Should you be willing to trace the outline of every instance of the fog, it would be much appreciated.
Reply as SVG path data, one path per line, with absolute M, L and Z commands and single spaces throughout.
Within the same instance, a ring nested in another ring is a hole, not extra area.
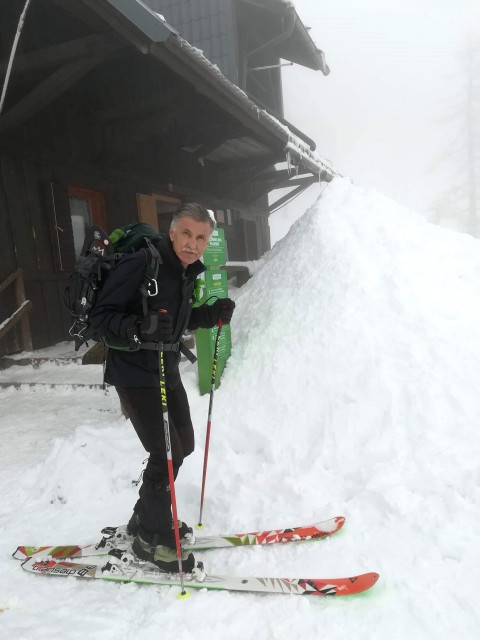
M 452 175 L 464 170 L 460 156 L 453 157 L 454 144 L 466 132 L 460 116 L 452 119 L 452 112 L 466 94 L 465 53 L 469 32 L 480 33 L 480 3 L 476 0 L 405 0 L 401 3 L 390 0 L 293 0 L 296 10 L 317 46 L 324 51 L 331 71 L 329 76 L 295 65 L 282 68 L 285 117 L 313 139 L 317 145 L 316 154 L 331 160 L 337 171 L 353 180 L 358 185 L 373 188 L 432 218 L 435 205 L 448 188 Z M 272 243 L 284 235 L 290 225 L 319 195 L 321 186 L 313 185 L 303 194 L 271 217 Z

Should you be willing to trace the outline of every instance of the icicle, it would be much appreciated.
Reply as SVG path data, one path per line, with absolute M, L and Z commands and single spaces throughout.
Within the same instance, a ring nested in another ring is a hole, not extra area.
M 291 176 L 291 169 L 292 165 L 291 160 L 291 155 L 290 150 L 287 146 L 286 154 L 286 158 L 288 175 Z

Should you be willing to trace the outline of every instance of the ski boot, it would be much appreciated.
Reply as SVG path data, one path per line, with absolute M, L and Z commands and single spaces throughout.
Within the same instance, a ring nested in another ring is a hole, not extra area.
M 163 571 L 169 573 L 178 573 L 178 560 L 175 542 L 175 537 L 173 531 L 166 534 L 157 534 L 149 533 L 144 531 L 137 533 L 132 545 L 131 551 L 137 559 L 147 561 L 151 563 Z M 182 568 L 185 573 L 191 573 L 195 568 L 196 564 L 193 554 L 185 551 L 182 551 Z
M 185 545 L 193 545 L 195 541 L 195 538 L 193 533 L 193 529 L 183 522 L 184 521 L 178 520 L 180 542 L 182 546 Z M 127 525 L 126 526 L 126 531 L 127 535 L 134 538 L 139 532 L 140 524 L 138 515 L 134 512 Z M 173 529 L 173 522 L 172 527 Z

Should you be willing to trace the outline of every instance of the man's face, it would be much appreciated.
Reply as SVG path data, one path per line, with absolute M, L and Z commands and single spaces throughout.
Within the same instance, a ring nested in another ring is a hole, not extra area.
M 211 225 L 207 222 L 197 222 L 192 218 L 188 216 L 179 219 L 175 228 L 170 228 L 170 238 L 173 244 L 174 251 L 181 262 L 184 268 L 198 260 L 203 254 L 208 244 L 211 234 Z

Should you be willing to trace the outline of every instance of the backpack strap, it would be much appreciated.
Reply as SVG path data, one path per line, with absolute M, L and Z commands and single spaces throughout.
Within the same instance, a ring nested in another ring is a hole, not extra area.
M 142 296 L 142 310 L 145 317 L 148 313 L 148 308 L 147 299 L 158 294 L 158 285 L 157 281 L 159 266 L 163 263 L 159 252 L 147 236 L 145 240 L 147 247 L 141 250 L 146 253 L 147 262 L 144 279 L 140 287 L 140 292 Z
M 182 354 L 193 364 L 197 361 L 197 357 L 193 353 L 183 342 L 167 343 L 143 342 L 139 345 L 139 349 L 143 349 L 157 351 L 162 351 L 164 352 L 169 351 L 178 352 L 178 350 Z
M 147 264 L 144 279 L 140 288 L 140 292 L 142 296 L 142 308 L 144 317 L 148 314 L 148 306 L 147 299 L 158 294 L 158 285 L 157 280 L 159 267 L 163 262 L 159 252 L 147 236 L 144 238 L 148 248 L 141 249 L 145 252 L 147 259 Z M 140 349 L 181 352 L 193 365 L 197 360 L 196 356 L 181 342 L 171 343 L 152 343 L 146 342 L 141 344 Z
M 173 343 L 151 342 L 142 342 L 139 347 L 139 349 L 143 349 L 156 351 L 160 351 L 164 352 L 169 351 L 178 352 L 180 349 L 180 343 L 178 342 Z
M 179 349 L 182 354 L 193 364 L 197 361 L 197 358 L 193 353 L 184 343 L 180 342 L 179 345 Z

